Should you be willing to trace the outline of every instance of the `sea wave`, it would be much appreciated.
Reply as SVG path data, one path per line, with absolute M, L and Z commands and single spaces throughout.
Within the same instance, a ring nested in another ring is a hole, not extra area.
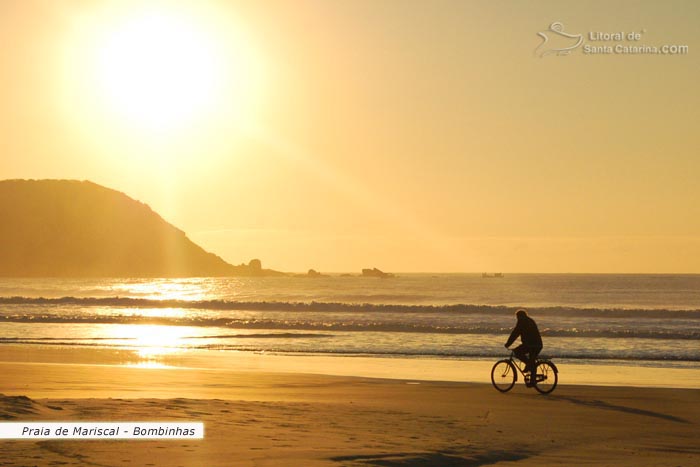
M 218 343 L 187 344 L 158 346 L 160 348 L 178 350 L 184 349 L 218 351 L 231 351 L 286 355 L 331 355 L 396 358 L 473 359 L 490 359 L 505 358 L 502 349 L 484 350 L 473 350 L 411 349 L 406 348 L 393 350 L 373 349 L 367 351 L 323 348 L 313 350 L 284 347 Z M 613 352 L 601 353 L 577 349 L 573 351 L 564 350 L 553 355 L 544 355 L 540 358 L 547 359 L 577 361 L 594 361 L 607 362 L 611 361 L 632 362 L 637 365 L 642 365 L 646 362 L 691 363 L 695 364 L 700 361 L 700 356 L 693 352 L 686 352 L 679 354 L 661 350 L 642 353 L 638 352 L 630 353 Z M 136 342 L 130 343 L 128 338 L 113 338 L 108 342 L 101 342 L 101 339 L 82 339 L 58 338 L 49 340 L 41 338 L 19 338 L 15 340 L 5 338 L 0 340 L 0 344 L 49 345 L 57 346 L 97 348 L 105 347 L 129 349 L 140 349 L 144 347 Z
M 127 336 L 93 337 L 75 337 L 59 336 L 57 337 L 0 337 L 0 344 L 7 343 L 36 343 L 40 342 L 45 343 L 84 342 L 84 343 L 106 341 L 139 341 L 139 337 Z M 295 339 L 322 338 L 333 337 L 333 334 L 309 333 L 287 333 L 273 332 L 271 333 L 224 334 L 220 335 L 188 336 L 181 337 L 181 339 L 264 339 L 276 338 L 285 339 Z
M 211 345 L 198 347 L 200 349 L 231 350 L 285 354 L 362 356 L 377 357 L 411 357 L 449 359 L 478 359 L 507 358 L 500 350 L 490 352 L 486 351 L 453 351 L 427 350 L 423 349 L 410 351 L 405 350 L 387 351 L 375 350 L 365 353 L 352 350 L 318 350 L 311 352 L 304 350 L 263 350 L 251 347 L 247 348 L 239 346 Z M 678 355 L 659 352 L 645 356 L 617 354 L 613 355 L 606 355 L 589 352 L 572 353 L 568 352 L 562 352 L 555 355 L 542 355 L 542 359 L 556 360 L 589 361 L 626 361 L 638 363 L 655 361 L 674 362 L 700 362 L 700 355 Z
M 222 300 L 183 300 L 153 299 L 126 297 L 76 297 L 70 296 L 58 298 L 13 296 L 0 298 L 0 305 L 59 306 L 134 308 L 156 308 L 189 309 L 220 311 L 230 310 L 259 311 L 363 312 L 390 313 L 431 313 L 507 315 L 512 314 L 521 307 L 471 304 L 421 305 L 332 302 L 244 301 Z M 528 310 L 541 316 L 625 318 L 643 318 L 695 319 L 700 320 L 700 309 L 628 308 L 607 308 L 559 306 L 528 307 Z
M 41 315 L 33 314 L 25 315 L 0 315 L 0 323 L 108 324 L 164 325 L 253 330 L 339 332 L 367 332 L 480 335 L 507 335 L 512 331 L 510 327 L 486 325 L 452 324 L 432 324 L 405 322 L 360 321 L 356 322 L 340 321 L 335 322 L 312 320 L 286 319 L 244 319 L 193 317 L 171 317 L 132 315 Z M 700 340 L 700 328 L 671 329 L 638 329 L 546 328 L 540 331 L 543 337 L 561 337 L 634 338 L 673 340 Z M 245 335 L 231 334 L 217 337 L 248 337 L 249 333 Z M 269 337 L 280 337 L 280 333 L 272 333 Z M 297 337 L 299 333 L 295 333 L 290 337 Z

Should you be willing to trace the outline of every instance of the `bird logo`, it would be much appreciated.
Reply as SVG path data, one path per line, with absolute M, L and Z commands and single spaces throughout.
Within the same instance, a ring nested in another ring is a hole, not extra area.
M 542 31 L 537 33 L 543 40 L 535 50 L 535 55 L 542 57 L 554 54 L 560 56 L 569 54 L 583 43 L 583 36 L 580 34 L 571 34 L 564 32 L 564 25 L 560 22 L 552 22 L 547 31 Z

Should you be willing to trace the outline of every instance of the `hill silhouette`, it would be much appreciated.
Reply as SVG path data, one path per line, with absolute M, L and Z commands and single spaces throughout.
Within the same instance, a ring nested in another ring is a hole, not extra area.
M 173 277 L 206 276 L 263 275 L 281 274 L 274 271 L 262 269 L 259 260 L 253 260 L 247 265 L 234 266 L 192 242 L 183 232 L 167 222 L 148 206 L 120 192 L 86 181 L 58 180 L 0 180 L 0 276 L 9 277 Z

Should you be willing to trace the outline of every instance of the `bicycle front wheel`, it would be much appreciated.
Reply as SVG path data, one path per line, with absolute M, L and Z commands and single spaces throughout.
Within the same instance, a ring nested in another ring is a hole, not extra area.
M 516 370 L 509 360 L 500 360 L 493 366 L 491 374 L 491 380 L 494 387 L 499 391 L 504 393 L 512 389 L 516 381 Z
M 557 385 L 558 379 L 558 372 L 549 361 L 539 361 L 537 366 L 535 390 L 543 394 L 548 394 L 552 392 Z

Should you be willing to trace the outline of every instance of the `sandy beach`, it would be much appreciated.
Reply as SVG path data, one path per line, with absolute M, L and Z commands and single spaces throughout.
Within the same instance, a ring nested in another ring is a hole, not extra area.
M 2 351 L 0 417 L 5 421 L 202 421 L 206 427 L 203 441 L 95 441 L 3 440 L 3 466 L 79 465 L 112 466 L 257 466 L 302 465 L 337 466 L 606 465 L 648 465 L 691 466 L 700 463 L 697 435 L 700 422 L 700 392 L 696 389 L 562 385 L 551 395 L 543 397 L 519 384 L 508 394 L 497 393 L 489 384 L 340 376 L 318 374 L 269 371 L 250 361 L 250 369 L 177 367 L 131 366 L 108 361 L 123 359 L 119 352 L 74 350 L 71 363 L 48 362 L 51 352 L 8 347 Z M 109 364 L 95 364 L 96 359 L 106 360 Z

